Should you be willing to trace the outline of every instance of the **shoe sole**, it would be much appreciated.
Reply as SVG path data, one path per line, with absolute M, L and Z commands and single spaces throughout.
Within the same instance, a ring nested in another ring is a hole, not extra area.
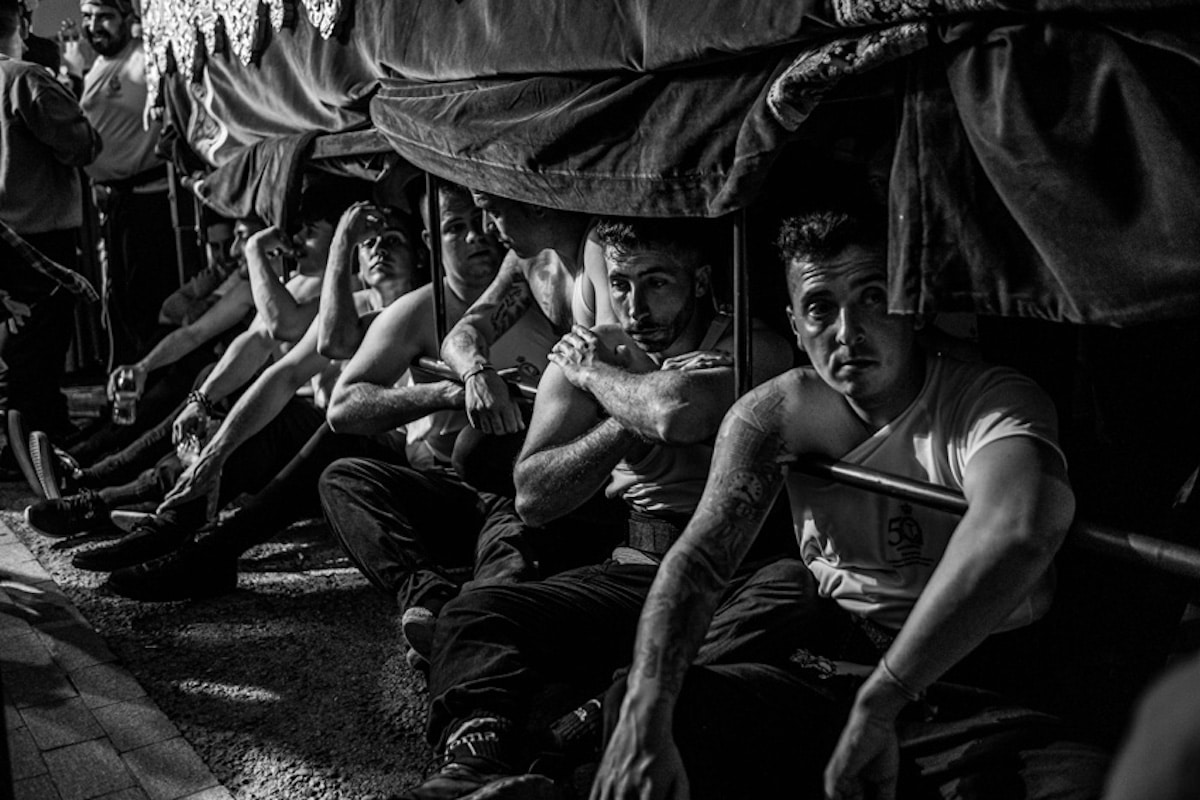
M 565 792 L 549 778 L 541 775 L 525 774 L 498 779 L 465 796 L 461 800 L 565 800 Z
M 60 499 L 62 495 L 54 464 L 57 458 L 49 439 L 45 432 L 35 431 L 29 437 L 29 453 L 34 471 L 45 498 L 50 499 Z
M 20 411 L 10 409 L 6 415 L 8 443 L 20 470 L 31 488 L 39 498 L 46 499 L 37 474 L 34 469 L 28 448 L 28 440 Z

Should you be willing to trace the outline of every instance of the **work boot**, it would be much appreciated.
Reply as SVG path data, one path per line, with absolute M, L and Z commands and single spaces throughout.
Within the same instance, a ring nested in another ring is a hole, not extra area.
M 105 586 L 117 594 L 130 599 L 147 602 L 159 602 L 210 598 L 234 591 L 237 587 L 237 557 L 218 552 L 215 548 L 204 547 L 202 543 L 189 543 L 166 555 L 135 565 L 117 569 L 106 579 Z
M 512 724 L 508 721 L 497 717 L 482 717 L 467 720 L 450 736 L 444 749 L 440 768 L 419 785 L 396 796 L 392 800 L 457 800 L 468 796 L 499 779 L 512 776 L 517 771 L 511 766 L 509 748 Z
M 115 542 L 75 554 L 72 562 L 74 566 L 83 570 L 110 572 L 146 562 L 172 552 L 192 539 L 190 532 L 184 527 L 158 517 L 154 517 L 137 524 L 131 532 Z
M 62 538 L 110 526 L 107 505 L 96 492 L 86 489 L 78 494 L 63 498 L 41 500 L 27 507 L 24 513 L 26 522 L 37 531 L 49 537 Z

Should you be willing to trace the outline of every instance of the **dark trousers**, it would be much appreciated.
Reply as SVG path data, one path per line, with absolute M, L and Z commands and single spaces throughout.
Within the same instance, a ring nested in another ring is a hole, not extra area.
M 815 601 L 800 633 L 805 659 L 728 659 L 719 664 L 699 662 L 689 672 L 677 703 L 673 729 L 695 798 L 718 800 L 736 797 L 822 797 L 822 773 L 841 733 L 862 678 L 834 670 L 831 659 L 873 666 L 888 643 L 885 632 L 862 624 L 828 600 Z M 973 798 L 980 800 L 1032 800 L 1036 798 L 1078 800 L 1098 797 L 1108 755 L 1056 718 L 1023 704 L 1044 664 L 1037 656 L 1039 630 L 994 635 L 927 692 L 927 702 L 904 711 L 898 722 L 902 761 L 899 797 L 914 800 Z M 606 741 L 616 722 L 626 686 L 623 677 L 614 684 L 604 702 Z
M 27 430 L 42 430 L 60 436 L 70 430 L 66 397 L 61 391 L 65 369 L 65 361 L 74 328 L 75 296 L 43 276 L 22 265 L 6 264 L 3 286 L 13 298 L 30 306 L 30 316 L 14 331 L 6 324 L 0 324 L 0 409 L 21 411 Z M 47 257 L 68 268 L 78 268 L 76 245 L 78 230 L 71 229 L 37 234 L 22 234 L 22 238 Z
M 340 459 L 359 457 L 381 460 L 386 463 L 403 464 L 404 456 L 366 436 L 335 433 L 324 423 L 278 474 L 239 508 L 238 512 L 225 520 L 211 526 L 209 534 L 201 541 L 201 546 L 227 556 L 236 558 L 252 547 L 266 541 L 285 526 L 300 519 L 321 513 L 316 490 L 323 471 L 331 464 Z
M 328 522 L 352 560 L 374 586 L 396 599 L 401 607 L 422 606 L 436 612 L 458 592 L 465 579 L 472 578 L 475 585 L 524 580 L 536 575 L 536 567 L 525 536 L 526 527 L 517 515 L 512 500 L 501 496 L 477 492 L 450 470 L 418 470 L 411 467 L 370 459 L 359 458 L 336 461 L 325 470 L 320 482 L 320 496 Z
M 548 684 L 568 687 L 560 696 L 560 708 L 539 710 L 540 714 L 551 718 L 603 692 L 611 684 L 613 673 L 630 662 L 639 614 L 657 570 L 655 565 L 623 565 L 611 560 L 602 564 L 576 568 L 537 582 L 511 586 L 488 586 L 460 595 L 444 608 L 435 636 L 430 675 L 429 740 L 436 748 L 459 722 L 478 716 L 501 716 L 522 725 L 529 721 L 532 707 Z M 717 663 L 739 658 L 784 659 L 797 643 L 794 634 L 804 627 L 816 586 L 806 567 L 796 558 L 778 557 L 742 566 L 723 599 L 700 655 L 702 663 Z
M 218 500 L 219 506 L 223 506 L 241 494 L 258 492 L 289 463 L 324 423 L 324 412 L 307 399 L 294 396 L 275 417 L 260 431 L 248 439 L 230 455 L 222 471 Z M 207 503 L 203 498 L 161 514 L 160 519 L 196 530 L 207 522 Z M 297 493 L 292 499 L 298 509 L 316 509 L 314 494 Z
M 156 424 L 148 428 L 129 444 L 99 460 L 94 464 L 81 470 L 80 480 L 83 485 L 93 488 L 100 488 L 116 486 L 139 478 L 143 472 L 156 466 L 160 460 L 174 453 L 174 446 L 172 442 L 172 428 L 175 417 L 182 411 L 182 406 L 178 406 Z
M 214 360 L 211 348 L 201 347 L 174 364 L 153 372 L 148 377 L 145 391 L 138 400 L 134 423 L 130 425 L 118 425 L 113 422 L 107 408 L 101 418 L 62 443 L 73 457 L 82 464 L 93 464 L 100 459 L 132 444 L 145 433 L 155 430 L 166 417 L 168 430 L 190 390 L 196 387 L 211 370 Z
M 218 500 L 223 505 L 240 494 L 257 492 L 290 461 L 324 422 L 323 413 L 308 399 L 294 398 L 264 428 L 245 442 L 231 454 L 222 473 Z M 158 448 L 167 447 L 168 452 L 129 482 L 103 489 L 100 495 L 111 507 L 160 500 L 174 485 L 183 468 L 170 444 L 170 420 L 138 440 L 137 447 L 128 448 L 113 460 L 129 460 L 122 467 L 148 457 Z M 164 513 L 161 517 L 172 523 L 198 529 L 207 522 L 207 503 L 202 499 Z M 315 497 L 307 506 L 301 492 L 291 499 L 298 509 L 315 509 Z
M 113 332 L 115 364 L 129 363 L 147 350 L 154 342 L 158 325 L 158 311 L 164 299 L 180 285 L 175 240 L 168 196 L 166 191 L 142 194 L 127 190 L 108 190 L 104 204 L 105 217 L 104 234 L 108 251 L 110 289 L 108 309 Z

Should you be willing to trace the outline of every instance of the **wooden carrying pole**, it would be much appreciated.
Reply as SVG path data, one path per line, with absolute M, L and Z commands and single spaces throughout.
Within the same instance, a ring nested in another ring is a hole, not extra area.
M 1154 537 L 1132 533 L 1076 519 L 1071 528 L 1067 543 L 1085 550 L 1139 565 L 1153 568 L 1190 581 L 1200 582 L 1200 550 Z M 879 471 L 830 459 L 805 457 L 790 465 L 791 469 L 816 477 L 911 501 L 950 512 L 962 514 L 967 510 L 967 502 L 961 494 L 935 485 L 898 477 Z

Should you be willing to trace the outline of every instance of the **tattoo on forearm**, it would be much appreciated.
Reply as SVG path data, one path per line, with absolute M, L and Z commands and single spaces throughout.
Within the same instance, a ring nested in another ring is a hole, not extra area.
M 657 681 L 661 691 L 677 694 L 690 663 L 703 640 L 722 593 L 741 562 L 784 482 L 786 446 L 783 436 L 780 397 L 765 391 L 736 406 L 738 412 L 726 419 L 718 439 L 711 476 L 698 510 L 679 544 L 664 561 L 643 610 L 636 656 L 640 678 Z
M 514 279 L 513 283 L 509 286 L 496 304 L 490 319 L 496 337 L 508 330 L 527 309 L 531 299 L 529 285 L 522 280 Z

